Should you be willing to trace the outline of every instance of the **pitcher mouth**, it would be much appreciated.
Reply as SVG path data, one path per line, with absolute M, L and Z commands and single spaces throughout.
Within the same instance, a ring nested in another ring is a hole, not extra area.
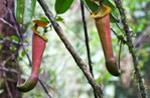
M 17 86 L 16 86 L 18 90 L 23 92 L 27 92 L 33 89 L 36 85 L 38 81 L 38 77 L 31 76 L 27 79 L 29 80 L 27 80 L 22 84 L 21 85 L 19 81 L 18 80 Z
M 91 17 L 96 19 L 97 18 L 101 18 L 110 13 L 111 12 L 111 8 L 108 6 L 102 3 L 101 2 L 101 6 L 95 13 L 94 11 L 91 15 Z
M 32 29 L 34 33 L 35 34 L 41 38 L 46 42 L 49 40 L 45 37 L 40 35 L 40 33 L 34 28 L 36 27 L 32 27 Z

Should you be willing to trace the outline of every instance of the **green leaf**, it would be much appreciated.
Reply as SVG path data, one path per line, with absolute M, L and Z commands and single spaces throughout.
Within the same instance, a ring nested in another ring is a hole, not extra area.
M 0 85 L 0 90 L 1 88 L 0 93 L 1 94 L 2 87 L 4 82 L 4 78 L 1 78 Z
M 30 41 L 26 40 L 23 42 L 28 44 L 29 42 Z
M 17 61 L 21 61 L 22 59 L 19 55 L 17 58 Z
M 6 36 L 6 40 L 7 39 L 11 40 L 11 37 L 10 36 Z
M 25 25 L 29 24 L 29 23 L 31 20 L 33 16 L 36 4 L 36 0 L 15 0 L 15 15 L 18 22 Z
M 16 51 L 17 48 L 13 45 L 10 47 L 11 51 Z
M 4 37 L 3 36 L 2 32 L 1 34 L 0 32 L 0 38 Z
M 47 23 L 48 25 L 50 23 L 48 19 L 44 16 L 41 16 L 40 19 L 41 20 Z
M 74 0 L 56 0 L 55 5 L 55 10 L 57 14 L 62 14 L 66 12 L 70 7 Z
M 0 50 L 1 50 L 3 46 L 0 44 Z
M 22 52 L 21 50 L 21 55 L 23 58 L 26 54 L 24 50 Z
M 104 0 L 104 3 L 111 8 L 111 12 L 110 19 L 111 23 L 115 23 L 120 21 L 117 19 L 119 14 L 118 13 L 118 12 L 115 6 L 114 7 L 114 3 L 113 5 L 109 0 Z
M 64 22 L 64 18 L 60 17 L 62 16 L 57 16 L 56 19 L 56 21 L 63 22 Z
M 90 1 L 91 0 L 85 0 L 86 3 L 89 8 L 92 12 L 94 12 L 98 9 L 99 5 L 95 3 Z
M 18 22 L 22 23 L 24 10 L 24 2 L 25 4 L 24 0 L 15 0 L 15 15 Z
M 53 79 L 50 81 L 50 85 L 51 85 L 57 80 Z
M 39 97 L 41 98 L 43 96 L 41 94 L 43 93 L 34 93 L 36 97 L 40 98 Z
M 110 22 L 113 23 L 119 22 L 121 20 L 118 20 L 114 15 L 113 16 L 111 12 L 110 17 Z
M 12 39 L 18 42 L 19 40 L 20 39 L 16 36 L 11 36 Z
M 104 4 L 105 4 L 110 7 L 112 11 L 116 9 L 116 7 L 108 0 L 104 0 Z

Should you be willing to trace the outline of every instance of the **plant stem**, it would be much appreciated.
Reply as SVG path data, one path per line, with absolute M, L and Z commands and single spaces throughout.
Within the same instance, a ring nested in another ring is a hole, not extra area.
M 89 40 L 87 28 L 85 17 L 84 5 L 83 4 L 82 0 L 80 0 L 81 12 L 82 20 L 84 32 L 85 40 L 86 47 L 88 59 L 89 68 L 91 75 L 92 73 L 93 79 L 94 77 L 93 70 L 91 57 L 90 52 Z M 94 90 L 93 89 L 94 97 L 97 98 L 97 96 Z
M 121 20 L 124 27 L 125 35 L 126 33 L 127 43 L 128 47 L 133 59 L 135 74 L 135 76 L 138 83 L 141 95 L 142 98 L 147 98 L 146 90 L 145 89 L 143 79 L 140 68 L 139 66 L 137 57 L 135 51 L 135 47 L 133 45 L 132 38 L 130 34 L 131 34 L 130 30 L 129 29 L 129 25 L 128 25 L 126 17 L 122 3 L 122 1 L 120 0 L 114 0 L 115 3 L 117 8 L 118 8 L 119 12 L 121 16 Z
M 46 0 L 38 0 L 39 3 L 43 9 L 46 15 L 51 22 L 53 26 L 54 29 L 59 37 L 60 37 L 61 41 L 62 41 L 69 52 L 70 53 L 77 64 L 78 66 L 82 71 L 86 77 L 88 81 L 96 93 L 99 97 L 100 98 L 102 98 L 103 94 L 102 89 L 101 91 L 100 85 L 96 83 L 96 82 L 89 71 L 87 67 L 87 66 L 79 56 L 76 52 L 72 45 L 71 44 L 68 40 L 66 36 L 64 34 L 62 29 L 56 21 L 52 13 L 49 9 L 45 1 Z
M 91 58 L 90 51 L 89 41 L 87 27 L 85 17 L 84 7 L 83 4 L 82 0 L 80 0 L 81 4 L 80 3 L 81 7 L 81 10 L 82 20 L 84 31 L 85 38 L 85 42 L 86 46 L 88 59 L 89 67 L 91 73 L 94 78 L 94 76 L 93 71 Z

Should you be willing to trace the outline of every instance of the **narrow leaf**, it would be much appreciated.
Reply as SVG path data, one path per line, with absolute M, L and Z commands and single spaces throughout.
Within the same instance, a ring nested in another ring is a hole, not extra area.
M 27 25 L 31 20 L 33 16 L 36 4 L 36 0 L 15 0 L 15 15 L 18 22 L 22 24 Z
M 24 17 L 24 24 L 28 24 L 31 20 L 34 14 L 36 4 L 36 0 L 25 0 L 25 4 Z
M 48 19 L 44 16 L 41 16 L 40 19 L 41 20 L 47 23 L 48 25 L 50 23 Z
M 19 23 L 23 24 L 23 19 L 24 7 L 25 7 L 24 4 L 25 3 L 24 0 L 15 0 L 15 14 L 16 18 Z
M 0 38 L 4 37 L 3 36 L 2 32 L 1 34 L 0 32 Z
M 114 15 L 113 16 L 111 12 L 110 17 L 110 22 L 113 23 L 119 22 L 119 21 Z
M 114 7 L 114 3 L 113 5 L 109 0 L 104 0 L 104 3 L 111 8 L 111 12 L 110 19 L 111 23 L 115 23 L 120 21 L 117 19 L 119 15 L 117 10 L 115 6 Z
M 85 0 L 86 3 L 89 8 L 92 12 L 95 12 L 98 8 L 99 7 L 98 4 L 95 3 L 90 1 L 91 0 Z
M 11 36 L 12 39 L 18 42 L 19 40 L 20 39 L 16 36 Z
M 56 0 L 55 3 L 55 10 L 57 14 L 62 14 L 66 12 L 70 7 L 74 0 Z
M 63 22 L 64 22 L 64 18 L 60 16 L 57 16 L 56 19 L 56 21 Z
M 115 10 L 116 7 L 108 0 L 104 0 L 104 4 L 105 4 L 111 8 L 113 10 Z

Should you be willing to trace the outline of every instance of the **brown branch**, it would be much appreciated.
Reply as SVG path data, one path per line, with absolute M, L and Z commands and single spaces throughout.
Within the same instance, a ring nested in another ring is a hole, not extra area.
M 5 83 L 8 94 L 10 98 L 15 98 L 13 97 L 11 92 L 7 81 L 5 79 Z
M 122 1 L 120 0 L 114 0 L 115 3 L 117 8 L 118 8 L 119 12 L 121 16 L 121 20 L 124 27 L 125 35 L 126 33 L 127 43 L 128 47 L 133 59 L 135 73 L 135 77 L 137 81 L 139 86 L 140 92 L 142 98 L 147 98 L 146 90 L 145 89 L 143 79 L 140 68 L 139 66 L 137 57 L 135 51 L 135 47 L 133 45 L 132 39 L 130 34 L 131 34 L 129 29 L 129 25 L 128 25 L 126 17 L 122 3 Z
M 11 28 L 15 30 L 16 29 L 12 26 L 14 25 L 12 25 L 4 19 L 2 18 L 0 18 L 0 22 L 1 21 L 5 24 L 6 24 Z
M 49 98 L 52 98 L 51 94 L 49 92 L 42 81 L 42 80 L 39 79 L 39 82 L 44 90 L 47 94 Z
M 39 3 L 43 9 L 46 15 L 51 22 L 54 28 L 54 29 L 60 38 L 61 40 L 64 44 L 67 49 L 74 59 L 78 66 L 82 71 L 86 77 L 88 81 L 99 97 L 102 98 L 103 93 L 100 87 L 100 85 L 98 85 L 92 76 L 88 69 L 86 65 L 76 52 L 72 45 L 71 44 L 68 40 L 66 36 L 64 34 L 62 29 L 56 21 L 52 13 L 49 9 L 45 1 L 46 0 L 38 0 Z
M 4 67 L 0 67 L 0 71 L 10 72 L 13 73 L 18 74 L 18 71 L 14 69 L 8 69 Z
M 7 80 L 5 79 L 4 84 L 5 82 L 6 89 L 10 98 L 13 98 L 12 94 L 9 87 Z M 6 63 L 15 55 L 13 54 L 1 63 L 0 64 L 1 67 L 4 68 Z M 6 74 L 5 70 L 2 70 L 2 75 L 4 78 L 8 78 L 6 76 Z
M 127 42 L 124 38 L 123 35 L 119 35 L 115 32 L 117 31 L 113 31 L 115 30 L 111 28 L 111 30 L 116 36 L 123 44 L 127 44 Z
M 85 16 L 85 14 L 83 2 L 84 1 L 80 0 L 81 14 L 83 27 L 84 31 L 85 41 L 86 48 L 88 60 L 89 69 L 91 74 L 92 74 L 92 75 L 94 79 L 93 69 L 91 57 L 90 50 L 89 39 L 88 34 L 86 21 Z M 94 90 L 93 89 L 94 97 L 95 98 L 97 98 L 97 96 Z

